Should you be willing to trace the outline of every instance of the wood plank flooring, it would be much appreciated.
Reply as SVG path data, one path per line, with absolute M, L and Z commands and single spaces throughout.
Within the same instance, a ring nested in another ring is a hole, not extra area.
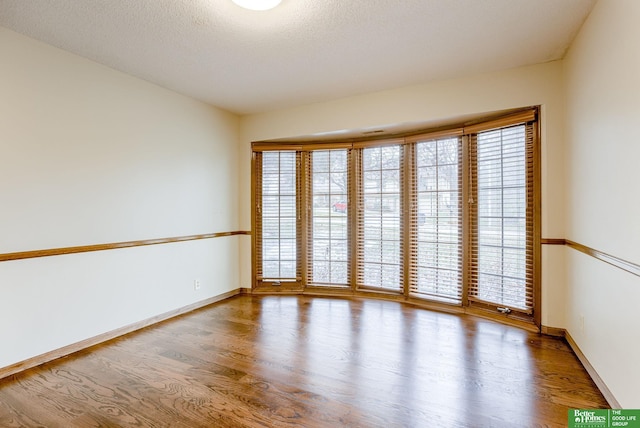
M 439 313 L 388 301 L 289 296 L 244 296 L 236 297 L 10 377 L 0 381 L 0 427 L 446 427 L 566 427 L 568 408 L 608 408 L 607 404 L 565 341 L 468 316 Z

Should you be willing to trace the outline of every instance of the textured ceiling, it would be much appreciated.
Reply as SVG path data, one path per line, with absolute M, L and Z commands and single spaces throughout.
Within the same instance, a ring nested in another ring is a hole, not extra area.
M 265 12 L 253 12 L 239 8 L 229 0 L 0 0 L 0 25 L 130 74 L 238 114 L 248 114 L 448 78 L 560 59 L 597 0 L 284 0 L 278 8 Z

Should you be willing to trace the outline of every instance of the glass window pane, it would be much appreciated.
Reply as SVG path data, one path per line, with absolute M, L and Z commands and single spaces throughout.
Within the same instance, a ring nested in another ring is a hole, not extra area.
M 361 285 L 392 290 L 400 290 L 403 286 L 400 273 L 403 261 L 401 255 L 402 219 L 402 208 L 400 170 L 401 146 L 388 146 L 362 149 L 362 183 L 363 203 L 362 224 L 364 240 L 361 244 L 362 259 L 361 274 L 359 278 Z
M 415 275 L 413 292 L 428 298 L 460 301 L 462 297 L 461 225 L 460 208 L 461 201 L 460 182 L 460 157 L 461 143 L 458 138 L 443 139 L 420 142 L 416 144 L 416 164 L 417 218 L 412 220 L 417 226 L 417 267 Z
M 347 150 L 324 150 L 311 152 L 311 193 L 313 200 L 311 211 L 312 232 L 309 256 L 311 260 L 312 271 L 309 278 L 310 282 L 316 285 L 348 286 L 348 205 L 348 177 Z
M 526 221 L 526 187 L 527 183 L 526 160 L 526 144 L 525 125 L 479 133 L 477 139 L 477 230 L 479 246 L 478 251 L 478 262 L 477 297 L 485 301 L 517 308 L 527 309 L 526 286 L 526 244 L 527 240 Z
M 262 152 L 262 186 L 261 190 L 262 196 L 261 216 L 262 234 L 262 274 L 265 279 L 296 279 L 297 249 L 296 160 L 296 153 L 291 151 Z

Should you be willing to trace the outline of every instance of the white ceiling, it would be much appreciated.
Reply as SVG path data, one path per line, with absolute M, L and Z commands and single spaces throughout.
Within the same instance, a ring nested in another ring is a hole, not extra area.
M 229 0 L 0 0 L 0 25 L 130 74 L 238 114 L 254 113 L 431 81 L 555 60 L 562 57 L 596 0 L 284 0 L 278 8 L 265 12 L 254 12 L 241 9 Z

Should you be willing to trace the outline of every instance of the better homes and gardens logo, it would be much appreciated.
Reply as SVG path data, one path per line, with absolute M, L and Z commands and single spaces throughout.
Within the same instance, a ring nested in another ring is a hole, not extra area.
M 569 413 L 569 420 L 574 422 L 573 428 L 608 428 L 608 410 L 571 410 Z

